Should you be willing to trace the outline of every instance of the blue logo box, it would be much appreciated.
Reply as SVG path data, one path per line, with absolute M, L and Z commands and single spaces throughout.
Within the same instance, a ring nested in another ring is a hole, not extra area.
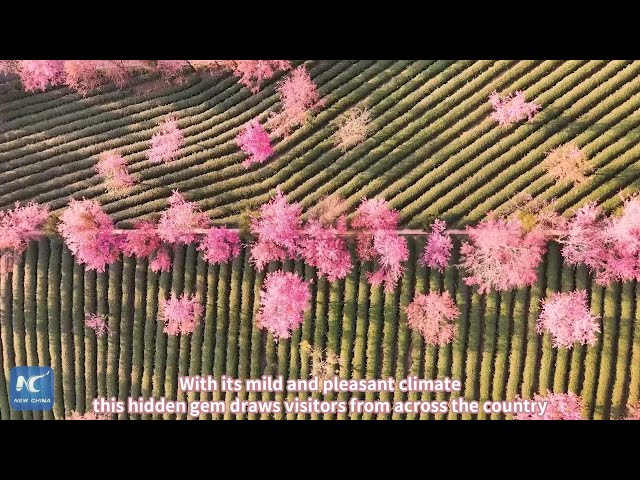
M 32 366 L 12 367 L 10 373 L 10 407 L 15 410 L 50 410 L 53 408 L 54 396 L 54 375 L 51 367 Z

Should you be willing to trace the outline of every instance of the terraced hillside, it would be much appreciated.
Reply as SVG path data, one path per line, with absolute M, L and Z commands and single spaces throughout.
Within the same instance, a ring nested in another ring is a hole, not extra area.
M 478 222 L 489 210 L 503 211 L 517 192 L 527 192 L 537 198 L 557 199 L 557 208 L 568 214 L 587 201 L 598 200 L 611 210 L 622 204 L 618 194 L 639 189 L 640 61 L 321 61 L 305 63 L 325 102 L 311 124 L 276 144 L 272 160 L 246 171 L 234 139 L 241 126 L 256 115 L 263 119 L 280 104 L 272 81 L 254 95 L 226 74 L 143 93 L 107 89 L 84 98 L 61 87 L 37 94 L 25 94 L 14 81 L 0 84 L 0 208 L 31 199 L 61 210 L 71 198 L 96 198 L 119 223 L 164 210 L 172 189 L 178 189 L 206 210 L 217 224 L 237 225 L 243 212 L 266 202 L 279 184 L 289 199 L 310 208 L 329 193 L 345 196 L 352 212 L 362 197 L 383 197 L 401 212 L 401 224 L 422 229 L 436 216 L 455 226 Z M 640 289 L 634 282 L 603 288 L 593 284 L 587 270 L 564 267 L 557 244 L 552 244 L 534 287 L 506 293 L 479 295 L 462 283 L 461 272 L 450 266 L 443 275 L 420 266 L 416 260 L 423 247 L 422 238 L 410 238 L 411 259 L 399 287 L 391 294 L 366 283 L 367 263 L 357 263 L 348 279 L 330 284 L 298 261 L 282 265 L 312 281 L 312 308 L 291 340 L 276 342 L 253 324 L 264 274 L 251 268 L 246 251 L 230 265 L 207 266 L 192 246 L 176 249 L 172 271 L 158 275 L 148 269 L 147 261 L 126 258 L 98 275 L 76 264 L 59 237 L 34 242 L 1 285 L 0 355 L 5 376 L 0 375 L 0 418 L 65 418 L 73 411 L 86 412 L 95 396 L 176 398 L 178 375 L 223 374 L 246 378 L 267 374 L 306 379 L 311 368 L 299 348 L 303 340 L 341 355 L 341 378 L 377 378 L 413 374 L 429 378 L 449 376 L 462 379 L 465 399 L 509 399 L 550 390 L 582 394 L 590 418 L 617 418 L 640 397 Z M 593 313 L 603 317 L 603 331 L 595 346 L 553 350 L 550 337 L 534 333 L 540 301 L 548 292 L 587 288 Z M 404 308 L 417 292 L 448 288 L 460 308 L 459 332 L 452 346 L 425 347 L 422 337 L 408 330 Z M 56 402 L 52 412 L 10 411 L 6 394 L 10 368 L 16 365 L 52 365 L 56 373 Z M 190 336 L 167 337 L 156 320 L 158 297 L 183 292 L 195 292 L 206 307 L 204 323 Z M 578 187 L 558 186 L 539 167 L 546 152 L 571 140 L 577 141 L 597 168 L 587 183 Z M 543 106 L 532 122 L 502 129 L 490 117 L 489 93 L 518 89 Z M 115 147 L 126 157 L 132 174 L 142 182 L 124 199 L 107 194 L 93 170 L 97 154 Z M 373 135 L 346 154 L 334 147 L 331 137 L 336 119 L 347 109 L 364 101 L 370 107 Z M 187 142 L 178 161 L 161 165 L 151 164 L 144 156 L 155 127 L 169 112 L 176 115 Z M 101 338 L 83 327 L 84 310 L 109 315 L 113 336 Z M 380 400 L 419 400 L 419 394 L 380 394 Z M 203 394 L 202 399 L 216 399 L 215 394 Z

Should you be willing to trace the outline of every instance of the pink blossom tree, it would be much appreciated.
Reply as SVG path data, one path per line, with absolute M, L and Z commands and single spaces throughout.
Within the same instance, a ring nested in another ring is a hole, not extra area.
M 184 79 L 184 74 L 191 69 L 189 62 L 185 60 L 156 60 L 156 68 L 167 82 L 174 83 L 181 83 Z
M 445 269 L 449 261 L 451 255 L 451 251 L 453 246 L 451 236 L 446 231 L 446 222 L 436 219 L 431 226 L 431 233 L 428 235 L 423 254 L 420 258 L 420 262 L 424 265 L 439 270 L 441 273 Z
M 640 402 L 639 402 L 634 405 L 628 405 L 628 410 L 627 415 L 622 419 L 625 420 L 640 420 Z
M 275 197 L 260 207 L 259 215 L 251 219 L 250 232 L 257 237 L 257 241 L 251 244 L 251 259 L 258 270 L 263 270 L 269 262 L 291 258 L 295 258 L 300 251 L 300 244 L 302 233 L 302 222 L 301 217 L 302 209 L 299 203 L 290 204 L 281 190 L 277 188 Z
M 304 322 L 304 312 L 310 309 L 310 293 L 307 285 L 302 278 L 292 272 L 276 271 L 267 273 L 260 299 L 261 308 L 256 318 L 256 325 L 261 329 L 265 329 L 273 334 L 276 341 L 282 338 L 291 338 L 291 331 L 299 327 Z
M 207 228 L 211 222 L 206 212 L 201 212 L 195 203 L 187 201 L 180 192 L 174 191 L 169 200 L 169 208 L 162 213 L 157 228 L 158 234 L 161 240 L 170 243 L 188 244 L 193 243 L 197 240 L 198 236 L 193 229 Z
M 316 85 L 311 78 L 308 72 L 304 66 L 300 66 L 295 69 L 283 80 L 278 83 L 277 89 L 280 95 L 282 104 L 281 110 L 273 115 L 270 120 L 269 127 L 277 137 L 287 136 L 296 128 L 308 121 L 312 113 L 318 109 L 322 104 Z
M 61 215 L 58 229 L 70 250 L 74 255 L 79 263 L 84 263 L 88 269 L 104 272 L 107 265 L 116 261 L 120 253 L 121 240 L 113 232 L 114 226 L 112 220 L 102 209 L 99 203 L 93 200 L 79 200 L 71 199 L 68 206 Z
M 102 72 L 100 67 L 103 65 L 104 61 L 100 60 L 67 60 L 64 62 L 65 76 L 65 84 L 70 88 L 75 90 L 83 96 L 86 96 L 89 92 L 105 85 L 108 80 Z
M 290 62 L 285 60 L 235 60 L 231 62 L 234 75 L 239 78 L 239 82 L 246 86 L 253 93 L 257 93 L 260 89 L 264 81 L 270 79 L 273 75 L 279 71 L 285 71 L 291 69 L 292 66 Z
M 48 206 L 30 202 L 23 206 L 16 202 L 14 208 L 8 210 L 0 211 L 0 251 L 5 250 L 9 250 L 16 254 L 21 254 L 26 248 L 29 242 L 40 237 L 40 229 L 47 219 L 49 215 L 49 210 Z
M 526 118 L 530 121 L 541 106 L 533 102 L 526 102 L 524 92 L 518 91 L 505 95 L 500 95 L 495 91 L 489 96 L 489 100 L 494 110 L 491 114 L 491 118 L 499 123 L 501 126 L 506 127 L 518 122 Z
M 435 345 L 446 345 L 452 341 L 456 333 L 457 328 L 456 321 L 460 314 L 459 310 L 447 290 L 443 293 L 431 292 L 427 294 L 417 294 L 412 301 L 406 308 L 409 328 L 416 331 L 422 335 L 427 343 Z
M 574 183 L 579 184 L 584 183 L 587 179 L 587 174 L 594 169 L 589 163 L 585 153 L 574 143 L 569 143 L 551 150 L 541 164 L 550 177 L 562 183 Z
M 239 148 L 250 156 L 241 163 L 247 170 L 252 164 L 259 163 L 264 163 L 273 153 L 273 149 L 271 145 L 269 135 L 262 126 L 256 117 L 245 125 L 236 137 L 236 142 Z
M 341 236 L 346 233 L 346 218 L 342 216 L 335 227 L 322 225 L 321 221 L 317 219 L 310 219 L 304 227 L 300 248 L 301 255 L 306 263 L 317 268 L 319 276 L 325 276 L 329 282 L 346 277 L 352 268 L 352 261 L 350 253 L 345 242 Z
M 173 292 L 170 298 L 165 300 L 161 300 L 159 311 L 159 320 L 165 324 L 163 332 L 170 335 L 191 334 L 196 328 L 203 312 L 203 308 L 197 301 L 194 295 L 183 294 L 182 296 L 178 296 Z
M 197 250 L 202 251 L 204 260 L 213 264 L 229 262 L 234 258 L 239 255 L 241 249 L 240 240 L 238 233 L 223 227 L 219 228 L 214 227 L 209 229 L 197 248 Z
M 534 401 L 539 402 L 547 402 L 547 407 L 543 416 L 537 413 L 527 413 L 523 412 L 515 414 L 514 419 L 519 420 L 582 420 L 582 412 L 584 407 L 582 398 L 571 392 L 567 393 L 555 394 L 548 390 L 547 395 L 534 395 Z M 516 400 L 520 399 L 518 396 Z
M 404 271 L 402 262 L 408 260 L 409 255 L 407 241 L 396 232 L 399 214 L 390 208 L 387 202 L 382 199 L 363 199 L 355 214 L 351 224 L 354 229 L 359 230 L 356 236 L 357 253 L 361 260 L 366 261 L 375 260 L 379 266 L 378 270 L 367 275 L 369 282 L 373 285 L 384 283 L 387 291 L 393 291 Z
M 536 329 L 539 334 L 547 331 L 553 336 L 553 346 L 571 348 L 577 342 L 583 344 L 594 345 L 596 341 L 596 334 L 600 332 L 599 317 L 592 315 L 587 304 L 587 298 L 585 289 L 573 292 L 559 293 L 552 293 L 550 297 L 541 301 L 541 311 L 537 322 Z
M 640 280 L 640 201 L 636 196 L 625 200 L 621 214 L 606 218 L 600 208 L 594 203 L 587 204 L 580 208 L 569 221 L 567 227 L 567 234 L 559 240 L 562 244 L 562 254 L 566 262 L 570 265 L 584 263 L 595 275 L 596 284 L 607 286 L 616 281 Z
M 99 160 L 95 167 L 96 172 L 103 177 L 107 191 L 121 196 L 127 194 L 129 189 L 135 184 L 135 180 L 129 173 L 125 159 L 119 154 L 111 150 L 100 155 Z
M 460 249 L 462 260 L 461 266 L 465 268 L 469 275 L 464 280 L 467 285 L 477 285 L 480 295 L 494 289 L 498 291 L 505 291 L 533 284 L 537 278 L 537 269 L 546 250 L 544 232 L 536 228 L 529 232 L 525 231 L 519 219 L 485 219 L 475 227 L 466 227 L 471 243 L 464 242 Z
M 168 271 L 171 267 L 172 263 L 168 247 L 163 245 L 156 252 L 149 265 L 151 270 L 157 273 L 159 272 Z
M 148 221 L 139 221 L 134 224 L 134 228 L 123 233 L 122 249 L 123 253 L 128 256 L 134 256 L 140 258 L 148 257 L 160 247 L 161 241 L 160 237 L 157 232 L 155 223 Z
M 17 62 L 17 71 L 25 91 L 34 91 L 38 90 L 45 91 L 47 87 L 64 84 L 65 78 L 64 62 L 61 60 L 21 60 Z
M 105 318 L 101 315 L 90 313 L 85 314 L 85 320 L 84 322 L 86 327 L 94 330 L 97 336 L 111 335 L 113 332 L 108 326 Z
M 183 147 L 185 142 L 183 134 L 179 128 L 175 117 L 169 117 L 160 124 L 158 130 L 152 135 L 150 149 L 148 155 L 149 160 L 155 163 L 169 162 L 175 160 L 179 154 L 179 150 Z
M 334 144 L 344 152 L 358 144 L 363 142 L 367 137 L 370 131 L 370 124 L 371 116 L 369 111 L 364 107 L 355 107 L 344 114 L 338 122 L 338 128 L 334 136 Z

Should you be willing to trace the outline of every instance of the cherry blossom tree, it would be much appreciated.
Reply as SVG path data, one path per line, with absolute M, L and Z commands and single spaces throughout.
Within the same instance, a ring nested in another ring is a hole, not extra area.
M 426 294 L 417 294 L 412 301 L 406 308 L 409 328 L 416 331 L 422 335 L 427 343 L 435 345 L 446 345 L 452 341 L 456 333 L 457 328 L 456 321 L 460 314 L 459 310 L 447 290 L 443 293 L 433 292 Z
M 571 392 L 567 393 L 555 394 L 548 390 L 547 395 L 534 395 L 534 401 L 539 402 L 547 402 L 547 406 L 544 415 L 537 413 L 527 413 L 523 412 L 517 413 L 513 418 L 517 420 L 582 420 L 582 412 L 584 407 L 582 398 Z M 516 397 L 516 401 L 521 399 Z
M 296 128 L 308 121 L 312 113 L 316 111 L 322 104 L 317 88 L 315 84 L 304 66 L 300 66 L 295 69 L 283 80 L 278 83 L 277 89 L 281 98 L 281 110 L 273 115 L 270 120 L 269 127 L 277 137 L 286 137 Z
M 352 261 L 350 253 L 345 242 L 341 236 L 346 233 L 346 218 L 342 216 L 335 227 L 324 227 L 319 219 L 310 219 L 304 227 L 300 248 L 301 255 L 306 263 L 317 268 L 319 276 L 325 276 L 329 282 L 346 277 L 352 268 Z
M 103 86 L 107 83 L 108 79 L 102 72 L 100 67 L 103 65 L 104 61 L 100 60 L 66 60 L 64 63 L 65 77 L 65 84 L 70 88 L 85 96 L 91 91 Z
M 534 115 L 541 107 L 541 106 L 533 102 L 526 102 L 524 92 L 518 91 L 505 95 L 500 95 L 495 91 L 489 96 L 489 100 L 494 110 L 491 114 L 491 118 L 499 123 L 501 126 L 506 127 L 518 122 L 526 118 L 530 121 Z
M 240 244 L 240 239 L 238 233 L 223 227 L 219 228 L 214 227 L 209 229 L 197 248 L 197 250 L 202 251 L 204 260 L 213 264 L 229 262 L 234 258 L 239 255 L 241 249 Z
M 169 117 L 160 123 L 158 130 L 152 135 L 150 149 L 148 155 L 149 160 L 155 163 L 169 162 L 175 160 L 179 154 L 179 150 L 183 147 L 185 142 L 183 134 L 177 125 L 177 119 L 174 117 Z
M 123 253 L 128 256 L 134 256 L 140 258 L 148 257 L 160 247 L 161 241 L 160 237 L 157 232 L 155 223 L 148 221 L 137 221 L 131 230 L 126 231 L 123 235 L 122 248 Z
M 20 202 L 16 202 L 13 209 L 5 210 L 0 210 L 0 251 L 5 250 L 9 250 L 16 254 L 21 254 L 26 248 L 29 242 L 40 237 L 40 229 L 47 219 L 49 215 L 49 210 L 48 206 L 30 202 L 20 207 Z
M 569 221 L 567 225 L 567 233 L 559 240 L 562 244 L 562 254 L 568 265 L 585 264 L 595 275 L 596 284 L 607 286 L 616 281 L 640 280 L 640 200 L 636 197 L 631 197 L 625 201 L 620 215 L 614 215 L 608 218 L 603 215 L 602 209 L 594 203 L 589 203 L 581 207 Z
M 173 292 L 170 298 L 165 300 L 161 300 L 159 311 L 159 320 L 165 324 L 163 332 L 171 335 L 190 334 L 194 332 L 198 324 L 204 308 L 197 302 L 195 295 L 189 295 L 185 294 L 178 296 Z
M 431 226 L 431 233 L 428 235 L 423 254 L 420 258 L 420 262 L 424 265 L 439 270 L 441 273 L 445 269 L 449 261 L 451 255 L 451 251 L 453 246 L 451 236 L 445 232 L 446 228 L 446 222 L 436 219 Z
M 370 132 L 370 127 L 369 123 L 371 119 L 370 112 L 364 107 L 355 107 L 346 112 L 338 121 L 338 129 L 334 135 L 334 144 L 344 152 L 356 145 L 364 141 Z
M 156 60 L 156 68 L 167 82 L 172 83 L 180 83 L 184 81 L 185 77 L 185 73 L 191 69 L 189 62 L 185 60 Z
M 494 289 L 498 291 L 505 291 L 533 284 L 537 278 L 537 269 L 546 250 L 546 245 L 544 233 L 541 229 L 535 228 L 529 232 L 525 231 L 519 219 L 485 219 L 475 227 L 467 226 L 466 231 L 471 241 L 463 243 L 460 249 L 462 260 L 461 266 L 465 268 L 469 275 L 464 280 L 467 285 L 477 285 L 480 295 Z
M 569 143 L 551 150 L 543 161 L 542 165 L 551 177 L 562 183 L 574 183 L 579 184 L 584 183 L 587 179 L 587 174 L 594 169 L 589 163 L 585 153 L 574 143 Z
M 65 240 L 67 245 L 79 263 L 84 263 L 88 269 L 104 272 L 107 265 L 116 261 L 120 253 L 121 240 L 113 232 L 114 226 L 112 220 L 102 209 L 99 203 L 93 200 L 79 200 L 71 199 L 69 204 L 60 217 L 61 222 L 58 226 L 58 230 Z
M 171 267 L 172 263 L 169 250 L 166 246 L 161 246 L 156 252 L 149 265 L 151 270 L 157 273 L 159 272 L 168 271 Z
M 99 160 L 95 167 L 96 172 L 104 178 L 106 189 L 110 192 L 119 196 L 126 195 L 131 187 L 135 184 L 135 180 L 129 173 L 125 159 L 119 154 L 111 150 L 100 155 Z
M 294 273 L 281 271 L 267 273 L 260 297 L 261 308 L 256 318 L 257 327 L 271 332 L 276 340 L 291 337 L 291 331 L 299 327 L 304 322 L 304 312 L 310 309 L 310 293 L 307 285 L 302 278 Z
M 157 228 L 158 234 L 161 240 L 170 243 L 188 244 L 197 241 L 198 235 L 192 230 L 196 229 L 207 228 L 211 222 L 206 212 L 201 212 L 196 203 L 187 201 L 181 193 L 175 190 L 169 199 L 169 208 L 162 213 Z
M 108 326 L 105 318 L 101 315 L 90 313 L 86 313 L 84 322 L 86 327 L 94 330 L 97 336 L 111 335 L 113 332 Z
M 251 246 L 251 260 L 258 270 L 263 270 L 269 262 L 291 258 L 295 258 L 300 251 L 300 242 L 302 234 L 301 205 L 297 203 L 290 204 L 281 190 L 277 187 L 275 197 L 260 207 L 259 215 L 251 219 L 250 232 L 258 238 Z
M 17 71 L 25 91 L 34 91 L 38 90 L 45 91 L 47 87 L 64 84 L 65 78 L 64 61 L 60 60 L 21 60 L 17 62 Z
M 640 420 L 640 402 L 639 402 L 634 405 L 628 405 L 628 410 L 627 415 L 622 419 L 625 420 Z
M 599 317 L 592 315 L 587 303 L 587 297 L 585 289 L 573 292 L 559 293 L 552 293 L 550 297 L 541 301 L 541 309 L 536 328 L 539 334 L 547 331 L 553 336 L 553 344 L 554 348 L 561 347 L 572 348 L 575 343 L 594 345 L 596 341 L 596 334 L 600 332 Z
M 232 69 L 235 76 L 239 78 L 239 82 L 246 86 L 253 93 L 257 93 L 260 89 L 264 81 L 270 79 L 273 75 L 279 71 L 285 71 L 292 68 L 291 62 L 284 60 L 233 60 L 229 65 Z
M 357 253 L 361 260 L 366 261 L 375 260 L 380 268 L 376 271 L 368 273 L 368 280 L 373 285 L 384 283 L 387 291 L 392 291 L 405 270 L 401 262 L 408 260 L 409 255 L 407 241 L 396 232 L 399 214 L 390 208 L 387 202 L 382 199 L 363 199 L 356 212 L 351 224 L 354 229 L 359 230 L 356 236 Z
M 271 145 L 269 135 L 262 126 L 256 117 L 245 125 L 236 137 L 236 142 L 239 148 L 250 156 L 241 163 L 247 170 L 252 164 L 259 163 L 264 163 L 273 153 L 273 149 Z

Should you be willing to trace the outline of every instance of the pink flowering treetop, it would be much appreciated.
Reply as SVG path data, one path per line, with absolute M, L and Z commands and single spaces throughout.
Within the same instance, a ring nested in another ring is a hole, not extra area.
M 64 61 L 60 60 L 21 60 L 17 62 L 17 71 L 25 91 L 34 91 L 38 90 L 45 91 L 47 87 L 64 84 L 65 78 Z
M 373 245 L 376 253 L 376 262 L 379 266 L 378 270 L 367 274 L 368 281 L 373 285 L 377 285 L 384 284 L 386 291 L 390 292 L 394 290 L 399 280 L 405 271 L 402 262 L 409 260 L 409 253 L 406 239 L 393 231 L 388 231 L 382 230 L 375 233 Z
M 273 149 L 271 145 L 269 135 L 262 126 L 256 117 L 244 126 L 236 137 L 236 142 L 239 148 L 250 156 L 241 163 L 247 170 L 252 164 L 259 163 L 264 163 L 273 153 Z
M 165 300 L 161 300 L 159 311 L 159 321 L 164 322 L 165 326 L 163 332 L 171 335 L 190 334 L 194 332 L 199 322 L 204 308 L 197 302 L 195 295 L 191 295 L 184 294 L 178 297 L 174 292 L 171 297 Z
M 156 60 L 156 68 L 161 74 L 165 80 L 171 83 L 179 83 L 183 81 L 185 72 L 190 69 L 189 63 L 185 60 Z
M 319 219 L 310 219 L 305 225 L 300 246 L 301 255 L 306 263 L 317 268 L 319 276 L 325 276 L 329 282 L 346 277 L 352 268 L 352 261 L 350 253 L 344 240 L 341 236 L 346 232 L 346 218 L 342 216 L 335 227 L 323 225 Z
M 553 338 L 553 346 L 571 348 L 578 342 L 582 344 L 594 345 L 596 341 L 596 334 L 600 332 L 599 317 L 592 315 L 587 304 L 586 290 L 573 291 L 575 292 L 554 293 L 548 298 L 541 301 L 542 306 L 536 327 L 537 333 L 549 332 Z
M 135 181 L 128 171 L 127 165 L 125 159 L 116 152 L 110 151 L 100 155 L 98 162 L 95 167 L 96 172 L 103 177 L 107 191 L 119 195 L 126 195 L 128 189 L 134 185 Z
M 158 130 L 152 135 L 150 149 L 148 155 L 149 160 L 155 163 L 169 162 L 176 159 L 180 150 L 183 146 L 185 142 L 183 134 L 179 128 L 175 117 L 169 117 L 160 124 Z
M 30 202 L 23 206 L 16 202 L 14 208 L 9 210 L 0 211 L 0 251 L 5 250 L 10 250 L 14 253 L 19 254 L 25 250 L 29 242 L 36 239 L 40 236 L 39 231 L 42 226 L 46 221 L 49 215 L 49 210 L 48 206 Z
M 239 78 L 239 82 L 246 86 L 253 93 L 257 93 L 260 89 L 263 82 L 271 78 L 276 72 L 289 70 L 292 66 L 290 62 L 285 60 L 236 60 L 231 62 L 233 63 L 233 74 Z
M 256 317 L 256 324 L 258 328 L 265 329 L 275 337 L 276 341 L 282 338 L 290 338 L 292 330 L 297 328 L 304 322 L 304 312 L 310 309 L 310 293 L 307 285 L 302 278 L 292 272 L 276 271 L 267 273 L 260 299 L 261 308 Z
M 104 73 L 106 60 L 67 60 L 64 62 L 65 76 L 65 84 L 70 88 L 85 96 L 91 91 L 95 89 L 103 86 L 108 82 L 108 78 Z
M 135 224 L 133 229 L 127 231 L 122 235 L 121 246 L 123 253 L 128 256 L 134 256 L 140 258 L 150 258 L 150 268 L 155 272 L 168 271 L 171 266 L 171 259 L 167 247 L 162 245 L 162 240 L 159 235 L 155 223 L 148 221 L 140 221 Z
M 169 199 L 169 208 L 162 213 L 157 228 L 159 237 L 163 241 L 170 243 L 176 243 L 185 244 L 194 243 L 198 237 L 194 230 L 195 229 L 207 228 L 211 222 L 206 212 L 201 212 L 198 206 L 193 202 L 186 201 L 183 195 L 175 190 Z
M 566 262 L 571 265 L 583 263 L 595 274 L 596 284 L 607 286 L 616 281 L 640 280 L 640 201 L 636 196 L 625 201 L 621 214 L 605 218 L 601 209 L 593 203 L 587 204 L 580 208 L 569 221 L 567 227 L 567 233 L 560 241 L 563 245 L 562 254 Z
M 278 83 L 277 89 L 281 98 L 281 110 L 272 116 L 270 124 L 270 128 L 277 137 L 288 136 L 294 129 L 308 121 L 312 113 L 319 108 L 322 104 L 316 85 L 311 78 L 308 72 L 304 66 L 300 66 L 295 69 L 283 80 Z
M 427 294 L 417 294 L 412 301 L 406 308 L 409 328 L 416 331 L 422 335 L 427 343 L 435 345 L 446 345 L 452 341 L 456 333 L 457 328 L 456 321 L 460 314 L 459 310 L 447 290 L 443 293 L 431 292 Z
M 111 335 L 113 333 L 107 324 L 106 320 L 103 316 L 91 313 L 87 313 L 85 316 L 85 320 L 84 322 L 86 327 L 94 330 L 97 336 Z
M 431 233 L 428 235 L 423 254 L 420 258 L 420 262 L 424 265 L 439 270 L 441 273 L 445 269 L 449 261 L 451 255 L 451 251 L 453 246 L 451 236 L 445 232 L 446 228 L 446 222 L 436 219 L 431 226 Z
M 540 402 L 547 402 L 547 406 L 544 415 L 537 413 L 527 413 L 523 412 L 517 413 L 513 418 L 517 420 L 582 420 L 583 402 L 582 398 L 570 392 L 569 393 L 555 394 L 548 391 L 546 396 L 535 394 L 533 401 Z M 519 400 L 518 396 L 515 400 Z
M 169 251 L 167 247 L 163 245 L 156 252 L 149 265 L 151 270 L 157 273 L 159 272 L 168 271 L 171 267 L 172 263 Z
M 466 231 L 471 241 L 463 243 L 460 249 L 462 260 L 461 266 L 465 268 L 469 275 L 464 280 L 467 285 L 477 285 L 479 294 L 488 292 L 492 290 L 505 291 L 533 284 L 537 278 L 537 269 L 546 250 L 546 244 L 543 232 L 535 227 L 531 232 L 526 232 L 519 219 L 485 219 L 475 227 L 467 227 Z
M 202 251 L 204 260 L 212 264 L 216 264 L 228 262 L 239 255 L 241 249 L 240 240 L 238 233 L 223 227 L 219 228 L 214 227 L 209 229 L 197 248 L 197 250 Z
M 542 107 L 534 102 L 526 102 L 524 94 L 521 90 L 507 95 L 500 95 L 495 91 L 489 96 L 489 100 L 494 110 L 491 114 L 491 118 L 496 121 L 502 126 L 506 127 L 525 119 L 531 120 L 533 115 Z
M 409 255 L 407 241 L 396 232 L 399 214 L 390 208 L 387 202 L 382 199 L 364 199 L 357 210 L 351 224 L 354 229 L 359 230 L 356 236 L 357 253 L 361 260 L 366 261 L 375 260 L 380 268 L 376 271 L 368 274 L 368 279 L 371 284 L 376 285 L 384 283 L 387 291 L 393 290 L 404 271 L 401 262 L 408 260 Z
M 640 402 L 639 402 L 634 405 L 628 405 L 628 411 L 627 415 L 622 419 L 625 420 L 640 420 Z
M 108 264 L 115 262 L 119 257 L 121 241 L 113 232 L 114 226 L 112 220 L 102 209 L 99 203 L 93 200 L 79 200 L 71 199 L 70 203 L 61 215 L 58 229 L 70 250 L 74 255 L 79 263 L 84 263 L 88 269 L 104 272 Z
M 132 229 L 123 234 L 122 249 L 123 253 L 128 256 L 134 256 L 140 258 L 148 257 L 160 247 L 161 241 L 156 229 L 156 225 L 150 221 L 137 221 Z
M 301 219 L 302 209 L 299 203 L 290 204 L 280 189 L 278 187 L 275 197 L 260 207 L 259 215 L 251 219 L 250 232 L 258 238 L 251 246 L 251 259 L 257 269 L 262 270 L 271 261 L 283 260 L 296 257 L 300 250 L 300 243 L 302 232 L 302 223 Z

